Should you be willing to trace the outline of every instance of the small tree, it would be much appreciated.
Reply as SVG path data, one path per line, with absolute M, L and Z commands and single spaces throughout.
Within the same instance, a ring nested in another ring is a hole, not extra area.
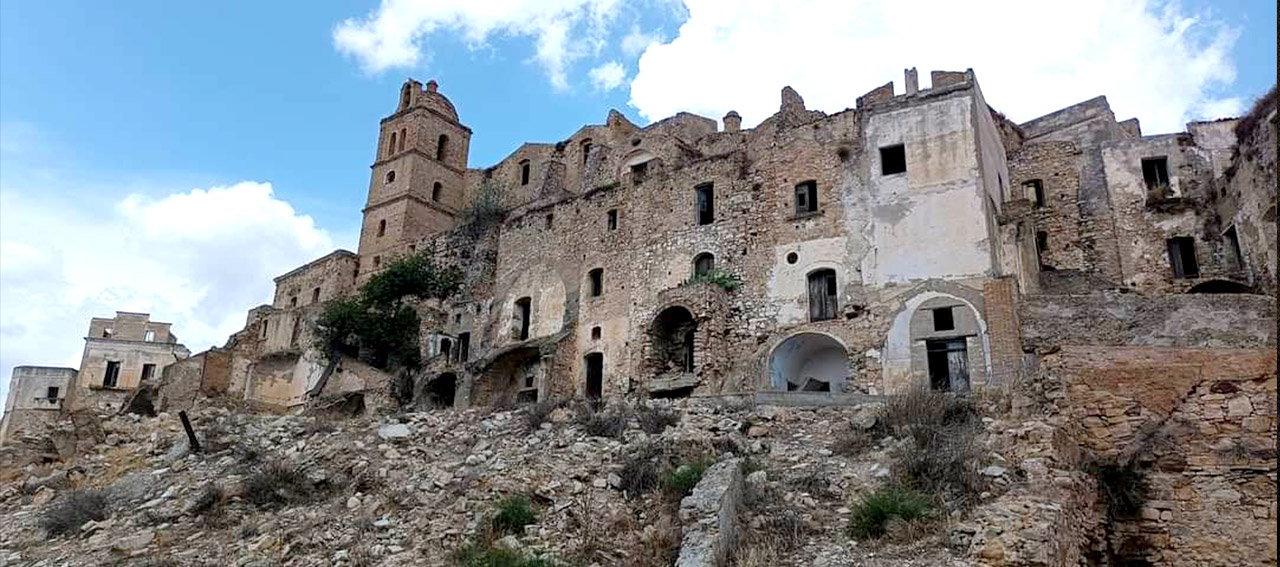
M 315 325 L 315 346 L 329 362 L 339 354 L 358 357 L 379 369 L 414 368 L 420 363 L 418 342 L 420 322 L 410 300 L 445 299 L 457 292 L 462 280 L 462 271 L 456 267 L 439 267 L 426 251 L 393 260 L 361 287 L 357 296 L 341 298 L 327 302 Z

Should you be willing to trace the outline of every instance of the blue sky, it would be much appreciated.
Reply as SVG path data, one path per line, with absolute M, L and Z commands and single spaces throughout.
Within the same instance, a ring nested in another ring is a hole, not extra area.
M 1105 93 L 1119 117 L 1139 116 L 1147 132 L 1173 131 L 1188 119 L 1233 115 L 1275 82 L 1276 4 L 1270 1 L 1156 2 L 1085 0 L 1069 9 L 1016 1 L 981 12 L 957 9 L 953 2 L 889 3 L 833 1 L 549 0 L 492 5 L 478 0 L 355 2 L 73 2 L 47 0 L 0 3 L 0 370 L 4 387 L 13 364 L 76 364 L 88 318 L 118 309 L 148 311 L 169 322 L 195 352 L 221 342 L 242 324 L 245 310 L 270 299 L 270 278 L 336 246 L 354 248 L 380 118 L 393 111 L 398 87 L 405 77 L 436 78 L 472 130 L 471 167 L 490 166 L 524 141 L 557 141 L 617 108 L 640 124 L 684 109 L 717 118 L 735 108 L 751 126 L 777 109 L 779 88 L 793 84 L 812 108 L 838 112 L 869 89 L 893 79 L 901 90 L 901 69 L 975 69 L 989 103 L 1018 121 Z M 968 25 L 990 29 L 961 40 L 951 31 Z

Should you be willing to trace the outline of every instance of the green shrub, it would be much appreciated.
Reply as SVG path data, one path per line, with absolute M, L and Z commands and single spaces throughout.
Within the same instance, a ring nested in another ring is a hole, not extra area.
M 493 518 L 493 525 L 496 531 L 512 534 L 522 534 L 525 526 L 536 522 L 536 516 L 527 497 L 520 495 L 512 495 L 499 502 L 497 515 Z
M 689 286 L 704 283 L 712 283 L 718 285 L 727 292 L 731 292 L 735 291 L 741 287 L 742 283 L 738 276 L 726 271 L 716 268 L 714 268 L 704 273 L 694 275 L 680 284 L 682 286 Z
M 544 559 L 526 557 L 518 551 L 494 547 L 485 547 L 474 545 L 469 545 L 461 548 L 455 553 L 455 558 L 458 564 L 463 567 L 553 567 L 553 563 Z
M 682 465 L 666 475 L 663 482 L 665 490 L 670 494 L 682 497 L 689 494 L 701 479 L 709 465 L 706 461 L 693 461 Z
M 933 507 L 929 498 L 923 494 L 905 487 L 893 486 L 885 486 L 865 495 L 854 505 L 849 530 L 851 536 L 860 539 L 874 539 L 885 535 L 889 523 L 895 519 L 907 522 L 924 517 L 930 513 Z
M 62 493 L 42 511 L 37 524 L 51 536 L 73 533 L 89 521 L 104 521 L 110 514 L 108 500 L 101 490 L 76 490 Z
M 869 434 L 889 433 L 912 440 L 910 446 L 896 454 L 890 467 L 898 483 L 915 490 L 943 496 L 945 502 L 960 508 L 973 501 L 984 488 L 986 483 L 978 470 L 984 455 L 978 441 L 981 425 L 977 409 L 966 396 L 925 390 L 913 390 L 907 394 L 891 397 L 885 405 L 875 427 Z

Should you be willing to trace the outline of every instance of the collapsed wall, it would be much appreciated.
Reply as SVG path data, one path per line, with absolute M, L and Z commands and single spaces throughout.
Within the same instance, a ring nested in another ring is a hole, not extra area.
M 1094 477 L 1059 482 L 1076 492 L 1097 491 L 1058 519 L 1088 522 L 1086 558 L 1093 565 L 1274 565 L 1276 560 L 1276 326 L 1274 300 L 1266 296 L 1237 295 L 1142 297 L 1101 295 L 1028 297 L 1021 310 L 1026 349 L 1042 354 L 1024 390 L 1035 392 L 1042 412 L 1053 416 L 1055 458 Z

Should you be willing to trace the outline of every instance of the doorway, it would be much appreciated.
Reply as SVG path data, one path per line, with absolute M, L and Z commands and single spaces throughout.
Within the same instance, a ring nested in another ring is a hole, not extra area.
M 965 338 L 954 339 L 926 340 L 926 346 L 928 367 L 931 389 L 939 391 L 946 391 L 963 392 L 968 390 L 969 384 L 967 344 Z
M 586 381 L 585 394 L 588 399 L 600 399 L 603 394 L 603 354 L 599 353 L 592 353 L 585 356 L 586 370 Z

